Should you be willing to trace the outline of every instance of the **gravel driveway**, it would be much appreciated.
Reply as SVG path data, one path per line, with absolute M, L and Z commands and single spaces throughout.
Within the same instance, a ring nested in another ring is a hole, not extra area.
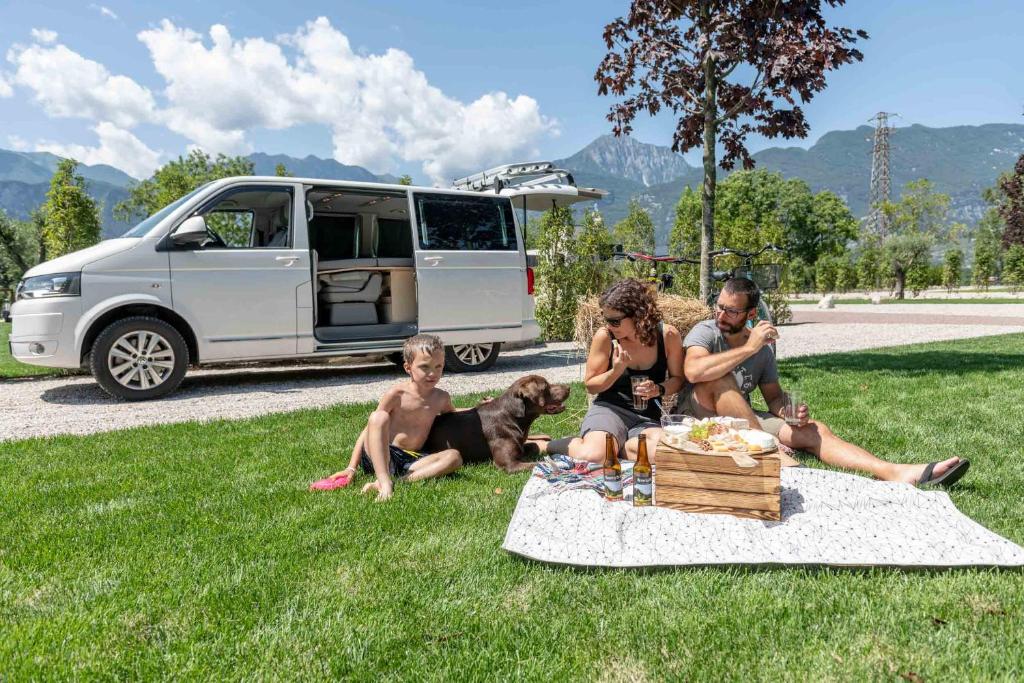
M 399 369 L 389 364 L 250 367 L 190 371 L 179 390 L 164 400 L 139 403 L 125 403 L 112 400 L 87 376 L 0 381 L 0 441 L 58 434 L 84 434 L 150 424 L 229 418 L 233 419 L 335 404 L 374 401 L 401 376 Z M 1024 305 L 989 305 L 978 311 L 963 311 L 975 305 L 926 306 L 918 304 L 905 306 L 890 305 L 869 307 L 872 320 L 860 322 L 849 317 L 860 306 L 842 306 L 843 319 L 832 322 L 819 319 L 817 312 L 807 322 L 800 322 L 804 307 L 798 309 L 796 323 L 780 328 L 779 354 L 780 358 L 1018 332 L 1024 332 Z M 502 390 L 522 374 L 539 373 L 553 381 L 569 382 L 582 381 L 584 356 L 572 344 L 560 343 L 502 353 L 493 370 L 480 374 L 448 374 L 441 386 L 453 394 Z M 973 316 L 1004 318 L 1003 322 L 956 324 L 939 318 L 969 313 Z M 907 324 L 906 314 L 925 315 L 933 324 Z M 887 310 L 881 321 L 875 317 L 880 307 Z M 902 313 L 898 308 L 914 309 Z

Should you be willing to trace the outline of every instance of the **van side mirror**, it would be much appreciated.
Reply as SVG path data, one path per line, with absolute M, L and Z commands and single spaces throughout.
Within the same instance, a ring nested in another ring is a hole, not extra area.
M 205 220 L 202 216 L 192 216 L 185 220 L 175 231 L 171 236 L 171 240 L 176 246 L 200 245 L 209 239 L 209 233 L 206 225 Z

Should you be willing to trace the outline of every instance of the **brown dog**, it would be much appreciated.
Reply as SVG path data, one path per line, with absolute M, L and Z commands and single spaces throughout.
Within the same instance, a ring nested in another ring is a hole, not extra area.
M 530 375 L 518 379 L 503 393 L 492 400 L 482 402 L 473 409 L 440 415 L 433 424 L 422 451 L 432 453 L 451 448 L 457 449 L 465 463 L 483 462 L 489 459 L 498 467 L 510 473 L 530 469 L 535 465 L 523 459 L 536 459 L 539 454 L 536 444 L 526 442 L 530 427 L 536 418 L 543 414 L 554 414 L 562 412 L 571 388 L 564 384 L 550 384 L 540 375 Z

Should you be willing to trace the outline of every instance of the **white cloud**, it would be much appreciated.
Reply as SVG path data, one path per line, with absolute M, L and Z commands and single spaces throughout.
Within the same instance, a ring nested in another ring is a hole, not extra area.
M 89 7 L 94 10 L 99 12 L 102 15 L 112 19 L 117 20 L 118 16 L 114 11 L 109 8 L 105 6 L 94 4 L 90 4 Z
M 34 39 L 40 43 L 47 44 L 53 43 L 57 40 L 58 34 L 54 31 L 42 28 L 31 28 L 31 34 Z
M 61 144 L 43 141 L 35 145 L 35 151 L 44 151 L 68 158 L 72 158 L 89 165 L 106 164 L 117 168 L 136 178 L 147 178 L 159 167 L 162 153 L 151 149 L 130 132 L 104 120 L 94 127 L 99 140 L 98 146 L 92 147 L 74 144 Z
M 193 31 L 179 28 L 165 19 L 158 28 L 140 32 L 137 37 L 149 48 L 155 68 L 168 84 L 164 92 L 170 106 L 162 114 L 164 123 L 172 130 L 182 134 L 210 151 L 234 153 L 249 151 L 244 130 L 255 127 L 278 129 L 292 126 L 304 118 L 295 116 L 299 109 L 292 100 L 292 72 L 279 46 L 259 38 L 234 41 L 224 25 L 215 25 L 210 29 L 211 47 L 206 47 L 201 36 Z
M 3 73 L 0 73 L 0 98 L 12 97 L 13 93 L 13 89 L 10 83 L 6 79 Z
M 437 183 L 479 168 L 535 156 L 539 140 L 558 133 L 556 121 L 543 115 L 533 97 L 490 91 L 469 103 L 452 98 L 430 83 L 408 53 L 394 48 L 377 55 L 354 51 L 348 37 L 322 17 L 304 24 L 295 33 L 274 38 L 234 38 L 225 25 L 213 25 L 206 36 L 166 20 L 136 36 L 148 48 L 155 70 L 166 84 L 158 100 L 150 90 L 59 44 L 49 44 L 43 30 L 33 31 L 37 44 L 13 47 L 6 57 L 15 69 L 11 84 L 27 87 L 49 116 L 84 118 L 103 123 L 100 147 L 84 148 L 95 160 L 102 155 L 127 157 L 133 148 L 141 154 L 131 165 L 136 171 L 153 163 L 158 155 L 127 131 L 142 122 L 160 124 L 208 151 L 235 154 L 253 151 L 246 134 L 253 129 L 282 129 L 305 124 L 324 125 L 331 133 L 334 158 L 343 163 L 365 166 L 375 172 L 393 172 L 415 162 Z M 0 79 L 0 96 L 4 96 L 4 82 Z M 120 142 L 115 153 L 115 129 Z
M 160 26 L 137 34 L 150 51 L 156 69 L 168 84 L 165 93 L 169 106 L 162 116 L 167 126 L 211 151 L 246 152 L 245 132 L 252 128 L 280 129 L 303 123 L 319 123 L 331 129 L 335 158 L 342 163 L 361 165 L 377 172 L 394 171 L 400 162 L 419 162 L 432 179 L 441 183 L 458 173 L 536 153 L 536 142 L 544 136 L 558 133 L 554 121 L 541 114 L 537 102 L 524 94 L 513 98 L 501 91 L 489 93 L 468 104 L 450 98 L 430 83 L 408 53 L 393 48 L 380 55 L 361 55 L 354 52 L 347 37 L 322 17 L 306 24 L 292 35 L 278 37 L 274 42 L 259 38 L 234 39 L 223 25 L 212 26 L 208 45 L 200 34 L 164 20 Z M 290 60 L 282 47 L 294 48 L 295 56 Z
M 100 121 L 110 121 L 122 127 L 128 127 L 153 119 L 156 106 L 151 92 L 128 77 L 110 74 L 103 65 L 85 58 L 59 43 L 53 46 L 35 45 L 26 47 L 17 45 L 8 52 L 7 59 L 15 68 L 12 82 L 33 90 L 35 99 L 49 116 L 85 118 Z

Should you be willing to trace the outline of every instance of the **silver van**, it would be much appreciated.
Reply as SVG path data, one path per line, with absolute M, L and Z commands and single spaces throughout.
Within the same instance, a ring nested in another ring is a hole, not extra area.
M 543 162 L 497 167 L 457 181 L 454 189 L 283 177 L 236 177 L 209 182 L 144 220 L 126 234 L 39 265 L 24 274 L 11 309 L 10 351 L 16 360 L 29 364 L 62 368 L 88 367 L 102 388 L 119 399 L 138 400 L 162 397 L 177 388 L 190 364 L 399 353 L 405 339 L 419 332 L 437 334 L 446 344 L 447 367 L 454 371 L 481 371 L 493 365 L 503 342 L 531 340 L 541 332 L 534 317 L 533 274 L 527 263 L 523 232 L 526 212 L 602 198 L 604 191 L 576 187 L 570 174 Z

